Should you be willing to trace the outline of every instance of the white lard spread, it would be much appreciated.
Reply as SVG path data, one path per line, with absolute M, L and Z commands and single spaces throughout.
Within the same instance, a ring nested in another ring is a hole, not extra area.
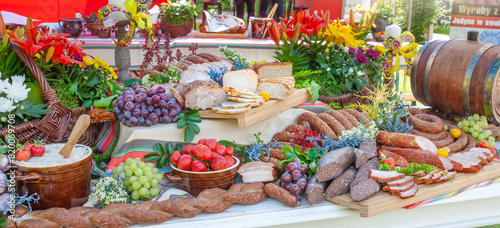
M 89 156 L 91 151 L 88 147 L 78 144 L 74 146 L 70 156 L 67 160 L 63 155 L 58 152 L 64 147 L 65 143 L 60 143 L 58 144 L 51 144 L 45 145 L 46 150 L 44 154 L 40 157 L 36 157 L 32 156 L 26 161 L 21 161 L 15 160 L 13 164 L 19 165 L 25 167 L 51 167 L 70 164 L 76 162 L 80 161 Z

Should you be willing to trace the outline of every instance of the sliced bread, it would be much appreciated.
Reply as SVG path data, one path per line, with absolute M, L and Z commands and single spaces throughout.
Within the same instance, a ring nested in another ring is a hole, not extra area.
M 252 108 L 250 107 L 234 109 L 225 109 L 220 106 L 216 106 L 218 107 L 214 107 L 210 110 L 213 112 L 221 114 L 238 114 L 247 112 Z
M 262 99 L 251 99 L 245 98 L 233 97 L 229 96 L 228 99 L 228 100 L 244 103 L 261 103 L 266 102 Z
M 253 71 L 248 69 L 244 69 L 242 70 L 234 71 L 230 71 L 224 74 L 223 79 L 223 86 L 226 87 L 230 87 L 244 89 L 248 90 L 254 93 L 257 89 L 258 81 L 259 76 Z
M 292 72 L 293 64 L 289 62 L 275 62 L 273 63 L 264 63 L 256 64 L 255 63 L 254 68 L 257 73 L 259 77 L 282 77 L 291 76 Z
M 226 101 L 222 103 L 221 106 L 224 109 L 233 109 L 246 108 L 251 106 L 253 104 L 251 103 L 244 103 L 232 101 Z
M 263 99 L 262 96 L 244 95 L 246 94 L 233 93 L 229 92 L 231 93 L 227 93 L 228 96 L 239 97 L 243 98 L 256 99 Z
M 255 94 L 255 91 L 253 92 L 246 89 L 240 88 L 228 87 L 224 87 L 224 91 L 228 93 L 235 93 L 247 95 L 253 96 L 257 96 L 257 94 Z

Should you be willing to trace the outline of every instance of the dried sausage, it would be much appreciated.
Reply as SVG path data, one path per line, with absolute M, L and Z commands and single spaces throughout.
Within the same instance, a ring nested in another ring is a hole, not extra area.
M 353 147 L 345 147 L 343 148 L 337 149 L 329 152 L 323 155 L 318 162 L 317 169 L 317 179 L 319 183 L 324 182 L 333 179 L 342 174 L 342 172 L 350 166 L 354 161 Z
M 336 110 L 329 110 L 324 112 L 324 113 L 331 115 L 339 122 L 343 125 L 345 129 L 349 130 L 353 128 L 354 127 L 351 123 L 343 114 Z
M 438 117 L 433 115 L 422 113 L 410 116 L 409 123 L 413 125 L 415 129 L 426 132 L 431 133 L 437 133 L 441 132 L 444 128 L 444 121 Z
M 365 113 L 357 111 L 358 110 L 352 109 L 344 109 L 345 111 L 349 113 L 357 119 L 357 120 L 361 120 L 366 127 L 369 124 L 370 120 L 365 114 Z
M 421 136 L 426 138 L 432 141 L 436 141 L 444 139 L 447 136 L 446 131 L 443 130 L 443 131 L 436 133 L 430 133 L 421 131 L 416 129 L 412 129 L 411 133 L 415 135 Z
M 320 113 L 316 115 L 327 123 L 332 130 L 338 135 L 340 135 L 342 131 L 346 130 L 343 125 L 339 122 L 332 116 L 325 113 Z
M 349 121 L 354 127 L 360 126 L 361 124 L 355 117 L 345 110 L 339 110 L 339 112 L 343 114 Z
M 447 146 L 452 143 L 453 143 L 454 140 L 450 133 L 451 132 L 445 131 L 446 133 L 446 137 L 444 139 L 436 141 L 431 141 L 437 146 L 435 147 L 441 148 Z
M 285 189 L 273 183 L 269 183 L 264 186 L 264 190 L 265 192 L 269 197 L 277 199 L 285 205 L 291 207 L 296 207 L 300 206 L 300 202 L 297 197 Z
M 304 132 L 305 129 L 309 129 L 307 127 L 302 125 L 296 124 L 291 124 L 291 125 L 287 127 L 285 131 L 292 132 L 292 133 L 296 133 L 297 131 L 300 132 Z
M 330 136 L 333 140 L 338 140 L 337 136 L 334 132 L 328 125 L 328 124 L 319 118 L 319 117 L 312 113 L 310 113 L 306 112 L 301 114 L 298 118 L 298 124 L 302 125 L 306 124 L 303 122 L 307 122 L 312 126 L 318 131 L 325 135 L 326 135 Z
M 310 206 L 311 205 L 316 204 L 324 199 L 325 190 L 326 184 L 326 182 L 320 183 L 318 183 L 316 178 L 316 174 L 314 174 L 309 178 L 308 183 L 305 192 L 305 196 Z
M 326 198 L 327 197 L 333 197 L 345 194 L 345 193 L 349 192 L 350 188 L 350 185 L 354 179 L 357 171 L 354 167 L 351 166 L 351 167 L 345 170 L 339 177 L 335 178 L 332 182 L 328 187 L 325 193 Z
M 277 141 L 290 142 L 292 142 L 291 141 L 295 134 L 290 132 L 284 131 L 282 131 L 275 134 L 272 139 Z
M 367 155 L 367 158 L 370 159 L 377 156 L 377 151 L 376 142 L 371 139 L 369 139 L 359 145 L 359 149 L 364 151 Z
M 354 186 L 353 187 L 350 192 L 350 194 L 351 198 L 355 201 L 361 201 L 366 199 L 370 197 L 376 193 L 380 190 L 380 184 L 377 182 L 371 179 L 365 179 L 360 182 Z

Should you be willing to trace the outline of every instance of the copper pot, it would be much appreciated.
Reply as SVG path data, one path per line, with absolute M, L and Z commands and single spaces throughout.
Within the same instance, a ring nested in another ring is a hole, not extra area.
M 82 160 L 72 163 L 64 165 L 47 167 L 25 167 L 16 164 L 16 173 L 15 180 L 17 181 L 19 193 L 21 195 L 37 193 L 40 197 L 39 203 L 32 204 L 33 210 L 40 210 L 55 207 L 69 208 L 77 206 L 81 206 L 87 202 L 90 191 L 91 172 L 90 174 L 92 152 L 91 148 L 85 145 L 77 144 L 76 146 L 84 147 L 89 151 L 89 155 Z
M 166 178 L 170 181 L 176 182 L 178 188 L 184 190 L 193 195 L 196 196 L 202 191 L 206 189 L 211 188 L 217 187 L 223 189 L 228 189 L 235 181 L 237 177 L 237 171 L 240 164 L 240 160 L 233 156 L 236 162 L 233 166 L 222 170 L 205 172 L 197 172 L 181 170 L 171 165 L 172 172 L 168 173 L 165 173 Z

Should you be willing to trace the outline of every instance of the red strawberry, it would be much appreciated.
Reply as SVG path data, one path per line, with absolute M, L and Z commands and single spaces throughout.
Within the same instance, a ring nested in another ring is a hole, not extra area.
M 23 146 L 23 148 L 30 149 L 31 149 L 32 146 L 33 148 L 33 144 L 29 143 L 25 143 Z
M 225 153 L 226 147 L 220 144 L 217 144 L 216 148 L 215 153 L 219 154 L 217 155 L 225 156 L 226 152 Z
M 192 151 L 195 146 L 193 145 L 184 145 L 186 146 L 182 147 L 181 152 L 181 154 L 194 154 L 193 151 Z
M 182 170 L 186 170 L 189 171 L 191 167 L 191 162 L 192 164 L 193 158 L 189 155 L 181 155 L 181 156 L 178 161 L 177 167 Z
M 178 152 L 180 151 L 174 151 L 171 156 L 170 159 L 170 163 L 173 164 L 177 164 L 181 156 L 182 155 Z
M 195 155 L 196 156 L 199 151 L 202 147 L 202 146 L 206 146 L 202 144 L 198 144 L 194 146 L 191 151 L 191 155 Z
M 211 151 L 216 151 L 217 144 L 218 144 L 216 139 L 208 139 L 205 143 L 206 147 L 207 145 L 209 149 L 210 148 Z
M 197 158 L 204 161 L 209 161 L 213 158 L 213 154 L 212 152 L 207 146 L 203 145 L 199 145 L 199 149 L 196 155 Z
M 233 156 L 234 154 L 234 150 L 232 146 L 230 146 L 226 148 L 225 154 L 229 156 Z
M 215 155 L 212 159 L 210 163 L 210 166 L 215 170 L 221 170 L 226 168 L 226 161 L 224 157 L 217 155 Z
M 198 160 L 194 160 L 191 164 L 191 170 L 197 172 L 203 172 L 207 171 L 207 167 L 202 161 Z
M 34 145 L 30 148 L 31 153 L 34 157 L 38 157 L 42 156 L 45 152 L 45 148 L 43 142 L 44 141 L 39 141 L 37 140 Z
M 28 149 L 22 148 L 16 152 L 15 155 L 16 160 L 21 161 L 26 161 L 30 158 L 31 154 L 31 151 Z
M 206 139 L 200 139 L 197 144 L 201 144 L 205 145 L 205 142 L 208 140 Z
M 233 157 L 229 156 L 228 156 L 225 158 L 226 162 L 226 167 L 224 168 L 228 168 L 234 166 L 236 162 L 235 161 Z

